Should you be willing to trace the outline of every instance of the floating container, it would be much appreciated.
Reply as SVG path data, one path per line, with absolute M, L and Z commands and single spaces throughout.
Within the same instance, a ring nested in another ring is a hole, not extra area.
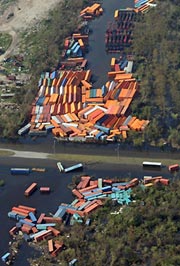
M 8 212 L 8 217 L 13 219 L 17 219 L 17 213 L 13 212 Z
M 80 169 L 83 168 L 83 164 L 81 163 L 74 165 L 70 167 L 64 169 L 64 171 L 65 173 L 76 170 L 76 169 Z
M 59 206 L 58 210 L 56 212 L 53 216 L 54 217 L 58 217 L 63 218 L 65 216 L 66 212 L 66 207 L 64 206 Z
M 141 164 L 143 164 L 143 167 L 154 167 L 161 168 L 162 166 L 161 162 L 153 162 L 145 161 Z
M 25 190 L 24 195 L 26 196 L 30 196 L 37 188 L 37 183 L 33 183 Z
M 2 261 L 6 263 L 8 260 L 10 256 L 10 253 L 8 252 L 2 256 L 1 259 Z
M 57 166 L 60 172 L 63 172 L 64 171 L 64 167 L 63 167 L 61 162 L 59 162 L 58 161 Z
M 22 224 L 25 224 L 33 227 L 34 225 L 35 227 L 35 224 L 27 221 L 23 219 L 21 219 L 18 221 Z
M 46 227 L 52 226 L 50 227 L 57 225 L 54 223 L 48 223 L 46 224 L 37 224 L 36 227 L 38 230 L 45 230 L 48 228 Z
M 179 170 L 179 164 L 175 164 L 173 165 L 169 165 L 168 169 L 169 169 L 170 172 L 177 171 Z
M 40 192 L 43 193 L 50 193 L 50 187 L 40 187 Z
M 11 174 L 14 175 L 26 175 L 30 174 L 30 169 L 28 168 L 11 168 Z
M 37 219 L 33 212 L 31 212 L 30 211 L 29 216 L 33 223 L 36 223 L 37 221 Z

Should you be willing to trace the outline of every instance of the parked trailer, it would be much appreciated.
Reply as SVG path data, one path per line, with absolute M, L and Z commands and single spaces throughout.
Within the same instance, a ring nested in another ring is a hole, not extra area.
M 168 169 L 169 169 L 170 172 L 177 171 L 179 170 L 179 164 L 175 164 L 173 165 L 169 165 Z
M 28 168 L 11 168 L 11 174 L 14 175 L 26 175 L 30 174 L 30 169 Z
M 77 169 L 83 168 L 83 164 L 81 163 L 74 165 L 70 167 L 64 169 L 65 174 L 66 173 Z
M 33 183 L 25 190 L 24 195 L 26 196 L 30 196 L 37 188 L 37 183 Z
M 156 162 L 144 161 L 143 163 L 143 167 L 158 167 L 158 168 L 162 167 L 162 166 L 161 162 Z

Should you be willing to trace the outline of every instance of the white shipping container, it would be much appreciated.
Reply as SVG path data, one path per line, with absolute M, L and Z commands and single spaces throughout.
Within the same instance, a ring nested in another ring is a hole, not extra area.
M 37 114 L 35 119 L 35 123 L 38 123 L 40 116 L 40 114 Z
M 39 110 L 39 114 L 42 114 L 43 112 L 43 110 L 44 106 L 40 106 Z
M 115 81 L 111 81 L 109 88 L 109 91 L 113 90 L 115 88 L 116 84 L 116 82 Z
M 39 90 L 38 94 L 39 98 L 40 96 L 44 96 L 45 92 L 45 87 L 42 85 Z
M 36 104 L 35 110 L 35 114 L 39 114 L 39 107 L 41 106 L 37 105 Z
M 62 123 L 63 126 L 68 127 L 72 127 L 70 126 L 77 128 L 78 126 L 78 124 L 74 123 Z
M 64 94 L 64 88 L 61 84 L 60 89 L 60 90 L 59 94 L 62 95 Z
M 60 124 L 61 123 L 59 119 L 55 116 L 52 116 L 52 118 L 56 123 Z
M 72 122 L 72 120 L 69 116 L 68 114 L 64 114 L 64 116 L 68 122 Z

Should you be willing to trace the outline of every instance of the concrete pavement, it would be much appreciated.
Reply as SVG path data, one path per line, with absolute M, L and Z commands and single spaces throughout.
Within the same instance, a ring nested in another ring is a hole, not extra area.
M 8 156 L 13 157 L 25 158 L 44 159 L 48 159 L 48 156 L 51 154 L 47 153 L 38 152 L 26 151 L 19 151 L 11 149 L 0 149 L 0 151 L 5 151 L 13 153 L 12 155 L 8 155 Z

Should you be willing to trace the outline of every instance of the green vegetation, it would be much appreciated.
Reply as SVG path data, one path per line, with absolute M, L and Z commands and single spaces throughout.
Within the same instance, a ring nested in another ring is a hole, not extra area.
M 2 150 L 0 150 L 0 157 L 3 156 L 9 156 L 14 155 L 14 152 Z
M 5 10 L 13 3 L 16 3 L 18 1 L 16 0 L 0 0 L 0 15 L 2 15 Z
M 180 103 L 179 82 L 180 78 L 179 61 L 180 48 L 179 47 L 180 36 L 179 32 L 180 26 L 180 8 L 177 1 L 169 0 L 158 0 L 156 8 L 152 8 L 148 13 L 138 17 L 138 20 L 135 25 L 133 47 L 130 48 L 135 57 L 135 68 L 136 76 L 141 80 L 140 87 L 140 92 L 136 100 L 133 101 L 132 108 L 133 115 L 137 115 L 140 119 L 149 119 L 150 123 L 142 134 L 138 132 L 130 132 L 125 142 L 141 149 L 145 143 L 163 148 L 166 143 L 176 148 L 180 148 L 180 124 L 179 107 Z M 30 83 L 26 82 L 26 84 L 16 90 L 16 95 L 13 99 L 13 103 L 17 103 L 20 108 L 14 109 L 7 108 L 6 112 L 2 107 L 0 114 L 1 124 L 0 136 L 11 138 L 16 136 L 17 130 L 24 123 L 25 117 L 28 120 L 31 108 L 31 104 L 37 91 L 37 83 L 41 72 L 46 71 L 53 71 L 57 66 L 59 62 L 63 48 L 64 38 L 70 35 L 78 25 L 79 21 L 78 15 L 80 10 L 89 1 L 83 0 L 79 0 L 72 1 L 68 0 L 61 3 L 55 8 L 43 22 L 39 23 L 29 31 L 22 33 L 22 41 L 20 47 L 20 53 L 24 57 L 21 72 L 31 74 Z M 19 68 L 13 65 L 12 73 L 19 74 Z M 8 65 L 8 74 L 10 72 Z
M 164 165 L 168 165 L 172 164 L 179 163 L 179 159 L 167 158 L 169 159 L 163 158 L 154 158 L 156 157 L 150 158 L 149 156 L 145 157 L 144 154 L 142 154 L 132 153 L 131 156 L 126 155 L 114 156 L 93 155 L 75 154 L 60 154 L 50 155 L 49 158 L 55 159 L 59 161 L 64 161 L 81 162 L 87 164 L 87 165 L 93 163 L 97 164 L 100 163 L 107 163 L 105 164 L 112 163 L 117 164 L 142 165 L 142 162 L 145 161 L 150 161 L 161 160 L 162 164 Z
M 0 187 L 4 186 L 5 185 L 5 181 L 2 179 L 0 179 Z
M 22 69 L 21 73 L 28 73 L 31 77 L 29 83 L 28 81 L 22 86 L 16 89 L 16 95 L 11 102 L 16 103 L 19 108 L 6 108 L 6 110 L 2 107 L 0 113 L 1 126 L 0 127 L 0 137 L 16 138 L 17 134 L 17 131 L 23 123 L 29 116 L 31 108 L 31 104 L 37 92 L 37 84 L 41 73 L 45 71 L 53 71 L 57 66 L 59 62 L 63 48 L 65 37 L 69 36 L 74 31 L 78 24 L 78 19 L 79 12 L 82 8 L 85 2 L 84 0 L 76 0 L 72 1 L 68 0 L 69 1 L 63 1 L 57 5 L 57 6 L 49 15 L 45 20 L 38 24 L 30 31 L 24 32 L 21 37 L 20 54 L 23 55 Z M 12 74 L 20 74 L 18 67 L 14 66 L 14 56 L 12 61 L 6 63 L 8 74 L 10 74 L 10 68 Z
M 52 265 L 56 265 L 57 261 L 66 266 L 71 259 L 78 258 L 78 265 L 84 265 L 89 266 L 94 265 L 98 266 L 107 265 L 117 266 L 122 265 L 143 265 L 170 266 L 179 265 L 180 257 L 179 253 L 180 249 L 180 240 L 179 236 L 180 224 L 179 220 L 180 216 L 179 210 L 180 206 L 180 193 L 179 195 L 180 184 L 179 177 L 167 187 L 159 185 L 143 189 L 139 186 L 133 189 L 132 197 L 134 200 L 130 205 L 123 207 L 114 203 L 110 200 L 102 207 L 90 215 L 92 222 L 90 226 L 76 224 L 72 227 L 68 228 L 61 226 L 63 236 L 57 237 L 64 242 L 66 249 L 61 252 L 56 259 L 50 257 L 47 253 L 47 242 L 45 245 L 45 255 L 41 258 L 34 260 L 30 265 L 41 265 L 45 266 Z M 111 213 L 120 210 L 120 214 L 111 214 Z
M 8 34 L 4 33 L 0 33 L 0 45 L 1 49 L 0 53 L 4 53 L 8 48 L 10 45 L 12 41 L 12 37 Z
M 180 119 L 179 115 L 180 101 L 179 85 L 180 75 L 179 65 L 180 51 L 179 43 L 180 41 L 180 35 L 179 31 L 180 27 L 180 8 L 177 1 L 169 0 L 165 1 L 157 1 L 157 7 L 152 9 L 146 14 L 141 16 L 141 17 L 136 24 L 134 32 L 133 50 L 133 54 L 135 54 L 136 74 L 141 80 L 139 97 L 137 98 L 132 107 L 133 112 L 141 118 L 150 120 L 151 122 L 143 134 L 143 140 L 151 144 L 161 146 L 163 142 L 169 142 L 173 147 L 180 148 Z

